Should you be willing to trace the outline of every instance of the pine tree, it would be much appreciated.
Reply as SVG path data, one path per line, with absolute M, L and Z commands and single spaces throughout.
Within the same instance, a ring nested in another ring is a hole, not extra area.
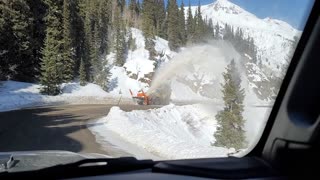
M 199 3 L 194 19 L 195 28 L 194 32 L 193 41 L 196 42 L 201 42 L 203 39 L 205 32 L 205 24 L 202 16 L 200 2 Z
M 31 24 L 30 31 L 33 33 L 30 33 L 31 37 L 31 41 L 32 47 L 31 45 L 32 58 L 30 66 L 29 64 L 30 69 L 26 70 L 28 74 L 32 76 L 33 81 L 37 81 L 40 76 L 40 71 L 41 73 L 40 66 L 42 57 L 42 53 L 41 52 L 44 45 L 45 38 L 46 34 L 46 30 L 45 17 L 47 12 L 47 8 L 48 8 L 45 4 L 44 0 L 26 0 L 27 3 L 30 8 L 30 11 L 32 15 L 32 19 L 33 21 Z
M 142 30 L 146 38 L 154 38 L 155 29 L 156 29 L 154 22 L 154 5 L 153 0 L 144 0 L 142 6 Z
M 86 7 L 85 4 L 85 0 L 72 0 L 69 7 L 70 9 L 70 15 L 71 13 L 70 19 L 71 31 L 70 29 L 71 34 L 72 48 L 72 58 L 74 61 L 74 76 L 76 76 L 80 75 L 80 68 L 81 62 L 82 60 L 86 62 L 90 61 L 89 60 L 87 53 L 87 49 L 85 31 L 84 21 L 85 19 L 85 11 Z M 87 72 L 87 68 L 86 66 L 86 70 Z
M 169 46 L 171 50 L 176 51 L 180 47 L 181 43 L 181 42 L 179 39 L 179 30 L 177 27 L 177 26 L 179 23 L 179 10 L 177 5 L 176 0 L 172 0 L 168 2 L 168 36 Z
M 83 86 L 87 84 L 87 81 L 88 77 L 87 79 L 86 65 L 84 60 L 82 58 L 81 61 L 80 65 L 79 72 L 80 85 Z
M 3 73 L 6 77 L 14 80 L 27 81 L 33 81 L 36 73 L 34 70 L 34 66 L 37 62 L 33 55 L 32 46 L 32 29 L 33 19 L 31 11 L 30 13 L 30 8 L 26 1 L 22 0 L 17 0 L 15 1 L 6 1 L 0 2 L 0 30 L 1 36 L 0 51 L 6 53 L 1 53 L 0 56 L 1 61 L 0 64 Z
M 184 8 L 184 4 L 182 0 L 179 12 L 179 38 L 181 42 L 181 46 L 184 46 L 186 43 L 186 25 L 185 21 Z
M 63 37 L 62 19 L 61 4 L 54 0 L 47 0 L 46 2 L 49 8 L 48 15 L 47 13 L 46 20 L 47 27 L 46 32 L 46 37 L 43 52 L 42 50 L 43 58 L 41 66 L 41 72 L 42 70 L 40 81 L 43 87 L 41 90 L 42 93 L 50 95 L 56 95 L 60 93 L 60 85 L 63 79 L 62 77 L 62 73 L 61 69 L 63 69 L 63 45 L 62 41 Z
M 233 59 L 226 69 L 226 71 L 223 75 L 225 82 L 222 89 L 224 104 L 224 109 L 217 113 L 216 118 L 220 126 L 219 127 L 214 135 L 216 140 L 214 145 L 217 146 L 231 148 L 239 149 L 244 148 L 246 144 L 245 137 L 245 133 L 243 129 L 244 124 L 244 120 L 242 115 L 243 111 L 244 90 L 241 87 L 241 80 L 237 71 L 236 66 Z
M 208 22 L 206 34 L 210 35 L 208 36 L 211 37 L 209 36 L 214 37 L 215 36 L 214 32 L 214 28 L 212 19 L 210 18 Z
M 142 10 L 141 5 L 141 4 L 139 0 L 137 0 L 136 5 L 136 9 L 135 10 L 138 17 L 140 17 L 141 13 L 141 8 Z
M 1 75 L 0 80 L 5 80 L 9 79 L 9 78 L 12 73 L 11 71 L 10 73 L 10 66 L 12 66 L 13 65 L 12 60 L 13 54 L 14 52 L 9 51 L 14 48 L 14 42 L 10 42 L 14 39 L 14 35 L 12 29 L 12 24 L 11 20 L 10 15 L 13 11 L 9 9 L 9 2 L 0 2 L 0 43 L 0 52 L 1 50 L 0 59 L 0 67 Z
M 137 4 L 136 0 L 130 0 L 129 5 L 129 9 L 131 16 L 134 16 L 132 17 L 136 16 L 136 10 L 137 6 L 136 8 Z
M 125 32 L 125 28 L 124 23 L 121 17 L 120 10 L 119 8 L 116 8 L 115 11 L 114 29 L 115 33 L 115 46 L 114 48 L 116 52 L 116 65 L 119 66 L 123 66 L 125 62 L 126 54 L 126 49 Z
M 187 28 L 187 39 L 190 41 L 192 41 L 194 34 L 195 27 L 194 26 L 194 19 L 192 14 L 190 2 L 189 1 L 189 5 L 187 15 L 186 30 Z
M 84 43 L 84 50 L 85 54 L 84 54 L 86 58 L 83 60 L 89 62 L 86 64 L 90 64 L 89 67 L 89 81 L 91 82 L 93 81 L 92 72 L 93 71 L 92 64 L 93 60 L 91 59 L 94 58 L 95 54 L 94 42 L 93 25 L 94 27 L 93 21 L 94 17 L 93 12 L 93 1 L 86 0 L 85 3 L 84 1 L 82 7 L 83 5 L 84 10 L 83 10 L 85 15 L 84 20 L 84 30 L 85 34 Z
M 136 11 L 137 7 L 137 3 L 136 0 L 130 0 L 129 5 L 129 15 L 130 17 L 129 22 L 129 26 L 131 27 L 135 27 L 137 21 L 138 15 Z
M 155 20 L 157 12 L 155 6 L 156 4 L 154 0 L 144 0 L 142 6 L 142 25 L 143 31 L 145 38 L 145 49 L 149 51 L 149 59 L 154 60 L 155 56 L 156 56 L 156 52 L 154 48 L 155 48 L 155 44 L 153 40 L 155 36 L 156 32 L 156 20 Z
M 88 50 L 89 62 L 91 66 L 90 71 L 90 80 L 93 82 L 100 71 L 101 70 L 101 66 L 99 54 L 99 46 L 101 42 L 101 40 L 99 37 L 99 28 L 100 30 L 99 18 L 98 13 L 96 13 L 97 9 L 99 9 L 99 4 L 97 0 L 93 0 L 95 1 L 87 1 L 87 7 L 86 11 L 87 11 L 85 19 L 85 27 L 86 37 L 88 44 Z
M 74 72 L 75 62 L 72 55 L 73 54 L 72 49 L 71 29 L 71 23 L 70 25 L 71 20 L 70 15 L 70 1 L 68 0 L 64 0 L 63 3 L 63 71 L 63 77 L 62 77 L 64 82 L 70 82 L 74 77 Z
M 85 77 L 86 82 L 92 82 L 93 80 L 92 76 L 91 75 L 91 66 L 90 51 L 92 50 L 90 44 L 91 46 L 91 23 L 90 19 L 91 19 L 90 11 L 90 7 L 87 0 L 80 0 L 79 5 L 79 16 L 80 18 L 77 24 L 81 24 L 81 25 L 78 32 L 79 34 L 74 37 L 79 38 L 74 42 L 78 44 L 79 60 L 78 70 L 78 74 L 83 77 Z M 85 74 L 81 73 L 81 63 L 83 63 L 84 69 Z M 81 81 L 81 76 L 80 79 Z
M 154 18 L 156 22 L 156 35 L 160 37 L 165 38 L 166 36 L 166 13 L 164 0 L 157 0 L 155 4 L 156 7 L 154 8 L 156 11 L 154 17 Z
M 215 39 L 220 39 L 220 35 L 221 37 L 220 32 L 220 26 L 218 22 L 217 23 L 214 28 Z
M 109 26 L 111 26 L 111 15 L 109 11 L 111 10 L 110 7 L 110 0 L 101 0 L 103 1 L 99 4 L 98 15 L 98 23 L 99 25 L 98 34 L 100 42 L 100 44 L 98 44 L 99 52 L 99 56 L 104 56 L 107 54 L 108 46 L 108 35 L 109 31 L 108 30 Z
M 103 90 L 108 91 L 109 91 L 109 80 L 111 75 L 110 70 L 109 68 L 105 67 L 103 67 L 103 68 L 99 74 L 97 76 L 96 81 Z
M 94 21 L 93 36 L 91 44 L 91 55 L 90 55 L 92 67 L 94 76 L 100 72 L 102 67 L 101 66 L 100 56 L 99 51 L 99 46 L 101 42 L 101 39 L 99 37 L 99 29 L 100 27 L 98 23 L 98 19 L 97 19 Z
M 123 15 L 124 10 L 126 6 L 126 0 L 117 0 L 118 3 L 118 7 L 120 7 L 120 14 Z

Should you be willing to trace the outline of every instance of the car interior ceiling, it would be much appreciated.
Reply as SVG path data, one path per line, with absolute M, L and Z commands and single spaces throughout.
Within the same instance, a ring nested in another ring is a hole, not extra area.
M 320 44 L 320 1 L 315 1 L 314 5 L 285 77 L 271 113 L 265 129 L 260 140 L 256 146 L 247 156 L 240 158 L 233 157 L 223 158 L 215 158 L 188 160 L 156 161 L 147 160 L 138 162 L 133 158 L 121 158 L 126 165 L 107 159 L 98 161 L 108 161 L 107 167 L 101 166 L 94 167 L 84 166 L 79 169 L 80 165 L 87 162 L 82 162 L 68 166 L 58 166 L 30 172 L 8 173 L 0 174 L 0 178 L 12 178 L 23 177 L 55 179 L 58 178 L 76 178 L 84 176 L 94 179 L 124 179 L 128 178 L 135 179 L 162 179 L 166 178 L 179 179 L 191 179 L 199 177 L 222 179 L 247 179 L 254 178 L 259 179 L 288 178 L 300 178 L 320 176 L 317 165 L 320 159 L 319 150 L 320 106 L 320 60 L 319 56 Z

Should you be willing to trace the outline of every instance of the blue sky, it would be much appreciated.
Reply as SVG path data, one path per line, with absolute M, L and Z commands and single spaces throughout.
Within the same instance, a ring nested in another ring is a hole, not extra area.
M 269 17 L 282 20 L 287 22 L 296 28 L 302 30 L 305 24 L 306 19 L 308 16 L 314 2 L 314 0 L 228 0 L 237 5 L 261 18 Z M 216 0 L 201 0 L 201 4 L 210 4 Z M 198 5 L 199 0 L 190 0 L 191 5 Z M 183 0 L 185 5 L 188 5 L 189 0 Z M 182 0 L 177 0 L 180 6 Z

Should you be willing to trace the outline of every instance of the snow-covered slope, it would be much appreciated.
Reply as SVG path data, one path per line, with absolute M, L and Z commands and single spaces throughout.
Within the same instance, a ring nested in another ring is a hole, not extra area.
M 130 89 L 135 93 L 142 89 L 145 91 L 148 91 L 154 74 L 156 70 L 154 65 L 155 61 L 149 59 L 149 52 L 145 48 L 145 39 L 141 30 L 133 28 L 131 28 L 132 37 L 135 39 L 137 49 L 133 50 L 129 50 L 125 63 L 123 67 L 114 66 L 113 64 L 115 57 L 115 53 L 110 53 L 106 58 L 107 66 L 109 66 L 111 70 L 111 76 L 110 80 L 111 84 L 110 90 L 110 94 L 118 97 L 121 93 L 125 97 L 131 97 L 129 90 Z M 168 45 L 168 41 L 158 37 L 154 38 L 155 45 L 155 49 L 158 54 L 157 59 L 161 59 L 162 62 L 169 62 L 176 54 L 175 52 L 171 51 Z M 178 84 L 179 89 L 173 87 L 173 94 L 172 99 L 181 100 L 180 96 L 188 95 L 184 97 L 192 97 L 192 99 L 204 99 L 200 95 L 190 90 L 185 90 L 186 94 L 181 94 L 181 88 L 185 89 L 189 88 L 185 85 Z
M 117 146 L 141 159 L 152 158 L 148 153 L 143 154 L 142 152 L 146 151 L 160 159 L 178 159 L 193 158 L 216 157 L 220 157 L 227 156 L 228 152 L 232 151 L 225 148 L 214 147 L 212 144 L 215 140 L 213 134 L 216 130 L 217 124 L 213 113 L 217 111 L 212 109 L 212 107 L 206 107 L 202 105 L 193 105 L 181 106 L 170 105 L 157 109 L 153 109 L 145 111 L 140 111 L 124 112 L 117 107 L 113 107 L 107 117 L 100 119 L 91 126 L 89 126 L 91 131 L 99 138 L 116 143 Z M 115 142 L 110 137 L 110 131 L 120 136 L 119 140 Z M 139 149 L 132 149 L 127 146 L 128 143 L 136 145 Z M 118 141 L 124 141 L 127 143 L 122 143 Z
M 145 48 L 145 39 L 141 30 L 133 28 L 131 28 L 132 38 L 135 39 L 136 49 L 134 50 L 129 50 L 125 63 L 123 67 L 114 66 L 115 55 L 116 54 L 112 53 L 107 56 L 105 61 L 109 63 L 106 65 L 110 67 L 112 76 L 110 77 L 111 87 L 109 88 L 111 95 L 117 95 L 121 94 L 126 97 L 131 97 L 129 90 L 130 88 L 134 93 L 142 89 L 146 91 L 149 87 L 149 84 L 151 81 L 152 76 L 155 70 L 154 61 L 149 59 L 149 52 Z M 163 57 L 166 62 L 172 53 L 168 47 L 168 42 L 165 40 L 157 37 L 154 41 L 155 41 L 155 48 L 158 54 L 164 54 L 167 55 Z
M 301 32 L 295 29 L 287 23 L 283 21 L 269 18 L 261 19 L 250 13 L 246 11 L 240 7 L 227 0 L 218 0 L 211 4 L 201 6 L 202 17 L 209 19 L 212 19 L 214 26 L 219 22 L 219 26 L 223 28 L 225 23 L 231 25 L 235 28 L 241 28 L 243 31 L 245 36 L 249 36 L 253 38 L 258 51 L 258 56 L 261 56 L 262 64 L 269 68 L 263 70 L 267 73 L 270 74 L 274 73 L 279 74 L 281 70 L 282 65 L 285 63 L 285 59 L 288 55 L 294 36 L 300 36 Z M 195 14 L 197 7 L 192 7 L 192 12 Z

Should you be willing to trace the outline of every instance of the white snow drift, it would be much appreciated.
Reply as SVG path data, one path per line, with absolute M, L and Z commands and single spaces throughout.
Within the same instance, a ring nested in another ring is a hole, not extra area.
M 0 111 L 6 111 L 29 107 L 38 106 L 48 105 L 63 104 L 100 104 L 98 103 L 107 104 L 114 104 L 117 102 L 118 98 L 112 96 L 106 92 L 102 90 L 100 86 L 90 83 L 85 86 L 80 86 L 79 83 L 66 83 L 62 84 L 62 94 L 57 96 L 53 96 L 41 95 L 40 90 L 41 86 L 37 84 L 12 81 L 4 81 L 0 83 Z M 123 102 L 128 103 L 132 103 L 132 99 L 122 99 Z
M 102 138 L 106 140 L 113 140 L 109 137 L 110 132 L 116 133 L 125 142 L 136 145 L 140 150 L 127 149 L 125 147 L 118 144 L 120 147 L 139 158 L 150 158 L 150 155 L 143 155 L 142 151 L 145 151 L 160 159 L 174 159 L 191 158 L 214 157 L 222 157 L 227 155 L 233 149 L 229 150 L 225 148 L 215 147 L 211 145 L 215 140 L 213 135 L 216 130 L 217 123 L 214 117 L 216 110 L 211 109 L 215 107 L 202 105 L 196 104 L 198 105 L 191 105 L 181 106 L 169 105 L 158 109 L 146 110 L 137 110 L 130 112 L 125 112 L 114 106 L 110 111 L 107 117 L 100 119 L 90 128 L 98 138 Z

